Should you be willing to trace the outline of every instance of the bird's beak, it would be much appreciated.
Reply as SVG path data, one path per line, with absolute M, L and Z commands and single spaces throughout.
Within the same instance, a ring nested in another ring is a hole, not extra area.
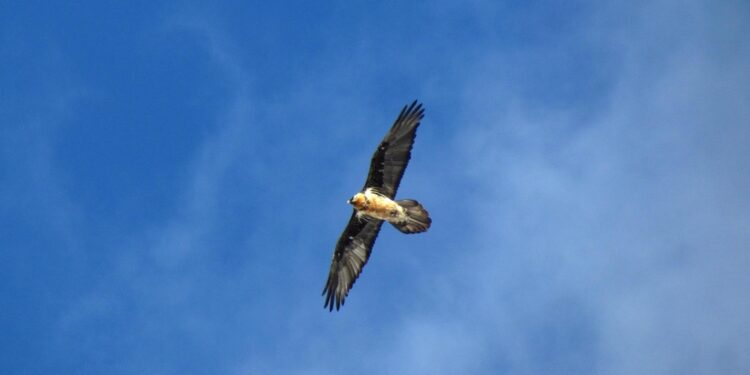
M 351 204 L 351 199 L 347 199 L 346 203 L 349 204 Z

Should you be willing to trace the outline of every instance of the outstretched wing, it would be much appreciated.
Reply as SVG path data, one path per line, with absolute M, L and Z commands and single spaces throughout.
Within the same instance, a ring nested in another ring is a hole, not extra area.
M 404 107 L 389 131 L 379 145 L 373 155 L 369 173 L 364 188 L 373 187 L 382 194 L 392 199 L 394 198 L 402 177 L 411 155 L 411 151 L 419 124 L 424 115 L 424 109 L 416 100 L 409 106 Z
M 326 295 L 324 308 L 328 308 L 331 312 L 334 307 L 334 301 L 337 311 L 344 302 L 345 298 L 361 272 L 370 255 L 372 247 L 382 225 L 383 221 L 372 219 L 359 219 L 354 211 L 346 228 L 339 239 L 334 253 L 327 281 L 322 294 Z

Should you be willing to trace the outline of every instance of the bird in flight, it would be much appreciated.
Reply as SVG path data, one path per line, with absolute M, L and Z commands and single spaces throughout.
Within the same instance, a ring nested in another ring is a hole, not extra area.
M 334 307 L 339 310 L 353 285 L 367 262 L 376 238 L 384 221 L 388 222 L 401 232 L 408 234 L 424 232 L 431 226 L 431 219 L 429 214 L 420 203 L 413 199 L 394 200 L 396 192 L 409 160 L 417 129 L 424 114 L 423 106 L 415 101 L 410 105 L 404 107 L 388 132 L 378 146 L 373 155 L 368 176 L 362 189 L 346 202 L 353 206 L 353 212 L 347 225 L 336 245 L 327 281 L 323 290 L 325 301 L 324 307 L 332 311 Z

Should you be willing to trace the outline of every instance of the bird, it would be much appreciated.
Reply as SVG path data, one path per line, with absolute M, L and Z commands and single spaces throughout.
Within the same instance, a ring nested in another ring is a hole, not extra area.
M 351 216 L 335 247 L 327 280 L 322 293 L 325 298 L 324 308 L 333 311 L 334 305 L 337 311 L 343 306 L 346 298 L 369 258 L 375 241 L 384 222 L 388 222 L 402 233 L 409 234 L 425 232 L 430 228 L 432 220 L 427 210 L 417 201 L 413 199 L 394 200 L 401 180 L 411 156 L 411 152 L 418 128 L 424 115 L 423 105 L 416 100 L 410 105 L 404 106 L 393 124 L 374 152 L 366 181 L 362 189 L 346 201 L 354 208 Z

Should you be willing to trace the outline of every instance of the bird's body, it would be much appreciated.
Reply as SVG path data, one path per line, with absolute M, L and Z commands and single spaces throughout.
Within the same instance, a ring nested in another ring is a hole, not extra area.
M 428 213 L 420 203 L 412 199 L 394 200 L 396 192 L 411 155 L 411 151 L 417 130 L 424 113 L 422 106 L 415 101 L 409 107 L 404 107 L 389 131 L 379 145 L 373 155 L 367 180 L 362 190 L 347 201 L 354 209 L 348 224 L 338 241 L 334 253 L 327 281 L 323 291 L 325 298 L 325 307 L 331 310 L 335 307 L 339 309 L 369 258 L 372 248 L 383 222 L 388 222 L 404 234 L 425 232 L 431 226 L 431 219 Z
M 362 219 L 371 218 L 387 221 L 391 223 L 400 223 L 406 221 L 407 217 L 404 209 L 398 203 L 379 193 L 374 188 L 368 188 L 363 192 L 355 194 L 350 201 L 357 213 L 358 218 Z

